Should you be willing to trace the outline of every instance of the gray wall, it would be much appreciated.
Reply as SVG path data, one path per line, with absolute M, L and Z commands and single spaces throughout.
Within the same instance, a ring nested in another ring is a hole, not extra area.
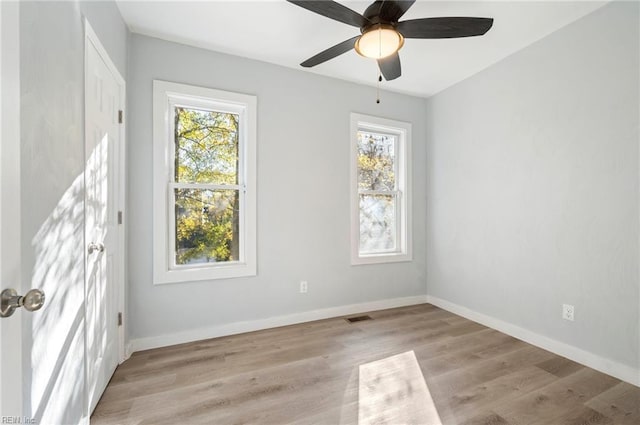
M 375 89 L 255 61 L 208 51 L 133 34 L 130 47 L 129 92 L 129 226 L 128 253 L 134 260 L 129 262 L 130 320 L 132 338 L 150 337 L 224 324 L 369 301 L 425 294 L 424 215 L 425 103 L 423 99 L 383 92 L 381 105 L 375 105 Z M 152 280 L 152 79 L 158 79 L 256 95 L 258 100 L 258 277 L 161 285 L 154 286 Z M 413 126 L 414 252 L 414 262 L 350 267 L 349 234 L 349 121 L 352 111 L 412 122 Z M 298 294 L 299 280 L 309 281 L 309 294 Z
M 429 99 L 427 106 L 428 139 L 427 162 L 428 175 L 427 246 L 427 293 L 624 364 L 638 367 L 639 306 L 638 239 L 639 229 L 638 143 L 639 113 L 639 7 L 637 2 L 615 2 L 566 27 L 471 78 Z M 561 304 L 575 304 L 575 323 L 561 320 Z
M 21 160 L 22 258 L 23 288 L 42 288 L 47 296 L 46 308 L 32 314 L 24 314 L 24 352 L 31 356 L 22 360 L 26 379 L 24 390 L 25 415 L 35 417 L 38 423 L 77 424 L 83 413 L 84 322 L 84 180 L 84 46 L 83 13 L 87 16 L 121 73 L 126 77 L 128 32 L 114 2 L 20 2 L 21 93 Z

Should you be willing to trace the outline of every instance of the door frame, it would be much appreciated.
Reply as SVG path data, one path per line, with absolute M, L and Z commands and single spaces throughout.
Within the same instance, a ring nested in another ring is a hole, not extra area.
M 126 122 L 124 115 L 126 100 L 126 82 L 111 59 L 86 17 L 84 21 L 85 35 L 85 57 L 84 64 L 85 86 L 86 92 L 87 83 L 88 62 L 86 53 L 90 43 L 94 46 L 99 55 L 115 78 L 120 90 L 120 103 L 117 108 L 123 112 L 123 119 L 119 129 L 118 157 L 114 159 L 117 165 L 116 204 L 116 210 L 122 213 L 122 223 L 117 225 L 117 244 L 115 281 L 117 293 L 117 304 L 118 310 L 122 315 L 122 324 L 118 328 L 118 359 L 120 364 L 126 360 L 131 354 L 131 350 L 126 341 L 127 329 L 126 300 L 126 258 L 125 254 L 126 246 L 126 147 Z
M 0 289 L 12 287 L 22 294 L 21 267 L 21 238 L 20 153 L 21 146 L 20 131 L 20 58 L 19 2 L 0 2 L 0 141 L 0 230 L 0 262 L 2 266 L 0 276 Z M 23 416 L 23 392 L 22 331 L 22 309 L 18 309 L 11 318 L 1 318 L 0 329 L 2 341 L 10 341 L 10 350 L 5 350 L 4 355 L 0 350 L 0 415 Z M 7 411 L 9 406 L 13 407 L 11 411 Z M 6 249 L 10 241 L 10 249 Z

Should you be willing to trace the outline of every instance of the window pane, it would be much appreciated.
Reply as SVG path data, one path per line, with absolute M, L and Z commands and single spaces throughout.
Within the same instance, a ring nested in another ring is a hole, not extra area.
M 239 261 L 239 190 L 231 190 L 175 189 L 175 218 L 176 264 L 181 265 L 218 262 Z
M 374 195 L 360 194 L 360 253 L 366 253 L 387 252 L 396 250 L 396 198 L 394 194 L 388 195 Z
M 233 114 L 179 107 L 175 107 L 175 181 L 189 183 L 230 184 L 238 184 L 238 133 L 239 115 Z
M 361 190 L 395 190 L 395 169 L 394 165 L 395 157 L 395 137 L 390 135 L 379 134 L 363 131 L 358 131 L 358 188 Z

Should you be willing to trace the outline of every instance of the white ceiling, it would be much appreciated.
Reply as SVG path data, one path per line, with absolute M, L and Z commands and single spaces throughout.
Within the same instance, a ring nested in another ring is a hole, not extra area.
M 282 0 L 238 1 L 136 1 L 118 0 L 118 5 L 125 21 L 133 32 L 315 73 L 370 85 L 376 85 L 377 67 L 374 60 L 362 58 L 354 50 L 313 68 L 301 68 L 299 63 L 321 51 L 359 33 L 358 29 L 315 14 Z M 382 83 L 384 89 L 426 97 L 436 93 L 466 78 L 602 6 L 607 1 L 432 1 L 418 0 L 401 20 L 441 16 L 473 16 L 494 18 L 494 26 L 485 36 L 459 39 L 429 40 L 408 39 L 400 52 L 402 63 L 402 76 L 396 80 Z M 361 14 L 370 2 L 340 1 Z

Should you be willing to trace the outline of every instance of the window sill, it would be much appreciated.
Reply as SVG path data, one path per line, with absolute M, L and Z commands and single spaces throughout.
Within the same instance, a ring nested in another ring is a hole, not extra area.
M 247 264 L 240 264 L 236 263 L 232 265 L 221 265 L 202 267 L 198 267 L 160 271 L 156 271 L 154 275 L 154 285 L 177 283 L 182 283 L 207 280 L 229 279 L 243 277 L 251 277 L 257 275 L 256 265 Z
M 352 266 L 372 264 L 383 264 L 387 263 L 408 262 L 412 261 L 412 255 L 405 253 L 396 253 L 390 254 L 386 253 L 384 254 L 374 254 L 363 256 L 352 257 L 351 262 Z

